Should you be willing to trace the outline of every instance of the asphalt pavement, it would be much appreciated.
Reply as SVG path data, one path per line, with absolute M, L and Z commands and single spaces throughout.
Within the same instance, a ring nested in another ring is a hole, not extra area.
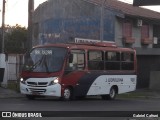
M 139 89 L 133 92 L 122 94 L 117 96 L 117 98 L 137 98 L 148 99 L 152 99 L 152 98 L 156 99 L 160 99 L 160 91 L 155 91 L 147 89 Z M 11 98 L 23 98 L 26 96 L 21 94 L 20 93 L 20 92 L 5 88 L 1 87 L 0 88 L 0 99 Z

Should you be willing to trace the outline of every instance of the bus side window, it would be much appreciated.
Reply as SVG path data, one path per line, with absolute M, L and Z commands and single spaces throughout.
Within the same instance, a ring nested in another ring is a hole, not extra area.
M 67 66 L 67 70 L 72 70 L 70 71 L 75 70 L 83 70 L 85 66 L 85 56 L 84 51 L 80 50 L 72 50 L 70 55 L 69 56 Z
M 91 70 L 104 70 L 104 56 L 103 58 L 104 54 L 102 51 L 89 51 L 88 54 L 88 69 Z
M 132 53 L 126 52 L 122 52 L 121 55 L 121 60 L 122 64 L 121 69 L 124 70 L 134 70 L 134 54 Z
M 120 70 L 120 53 L 118 52 L 106 52 L 105 55 L 105 69 L 108 70 Z

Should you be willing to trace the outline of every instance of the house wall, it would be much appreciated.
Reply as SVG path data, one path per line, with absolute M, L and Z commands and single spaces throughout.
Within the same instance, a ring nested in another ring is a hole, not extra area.
M 138 27 L 135 23 L 135 18 L 131 19 L 133 23 L 132 34 L 132 38 L 136 39 L 135 40 L 135 43 L 131 44 L 125 44 L 123 40 L 123 36 L 122 32 L 123 28 L 122 29 L 123 19 L 126 19 L 124 18 L 117 18 L 115 21 L 115 40 L 117 45 L 122 47 L 126 47 L 139 48 L 153 48 L 153 44 L 143 45 L 141 42 L 141 27 Z M 153 26 L 151 23 L 149 26 L 149 35 L 152 40 L 153 38 Z
M 160 70 L 160 49 L 157 49 L 153 48 L 153 44 L 151 44 L 145 45 L 141 43 L 141 27 L 139 27 L 135 24 L 134 18 L 130 20 L 132 20 L 133 21 L 132 36 L 135 40 L 135 43 L 129 45 L 125 44 L 123 40 L 122 29 L 123 19 L 126 19 L 124 18 L 117 18 L 115 22 L 115 40 L 117 45 L 123 47 L 131 47 L 136 49 L 137 51 L 137 58 L 138 72 L 137 88 L 149 88 L 151 85 L 153 89 L 153 84 L 155 80 L 153 80 L 153 74 L 149 74 L 153 72 L 151 71 Z M 153 38 L 153 26 L 152 22 L 149 26 L 149 34 L 150 38 Z M 160 81 L 155 81 L 159 84 L 156 85 L 160 87 Z M 154 74 L 159 73 L 155 71 Z M 152 75 L 152 77 L 149 76 Z M 156 76 L 158 76 L 157 74 Z M 152 79 L 150 79 L 151 77 Z
M 149 88 L 155 90 L 160 90 L 160 79 L 159 81 L 160 75 L 160 71 L 152 71 L 150 74 L 150 83 Z
M 100 38 L 100 32 L 101 12 L 101 6 L 81 0 L 70 0 L 51 0 L 45 3 L 36 10 L 34 14 L 34 26 L 33 45 L 49 43 L 61 42 L 65 43 L 73 38 L 82 38 L 99 40 Z M 104 37 L 103 35 L 104 40 L 110 41 L 114 41 L 115 32 L 115 14 L 120 14 L 115 11 L 105 8 L 104 11 Z

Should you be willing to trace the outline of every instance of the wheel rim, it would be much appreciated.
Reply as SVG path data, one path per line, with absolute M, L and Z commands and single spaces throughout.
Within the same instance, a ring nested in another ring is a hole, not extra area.
M 116 93 L 113 87 L 110 91 L 110 97 L 113 98 L 114 98 Z
M 64 97 L 66 100 L 70 99 L 71 94 L 70 89 L 69 90 L 68 88 L 64 90 Z

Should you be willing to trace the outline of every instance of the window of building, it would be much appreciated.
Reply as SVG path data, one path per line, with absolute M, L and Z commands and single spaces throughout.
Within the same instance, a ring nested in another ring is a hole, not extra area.
M 88 54 L 88 69 L 91 70 L 104 70 L 104 58 L 103 60 L 104 53 L 101 51 L 89 51 Z
M 127 38 L 128 37 L 132 37 L 132 23 L 129 21 L 125 21 L 123 24 L 123 37 Z
M 149 38 L 149 25 L 142 25 L 141 30 L 141 38 Z
M 108 70 L 120 70 L 120 53 L 118 52 L 106 52 L 105 55 L 105 69 Z

